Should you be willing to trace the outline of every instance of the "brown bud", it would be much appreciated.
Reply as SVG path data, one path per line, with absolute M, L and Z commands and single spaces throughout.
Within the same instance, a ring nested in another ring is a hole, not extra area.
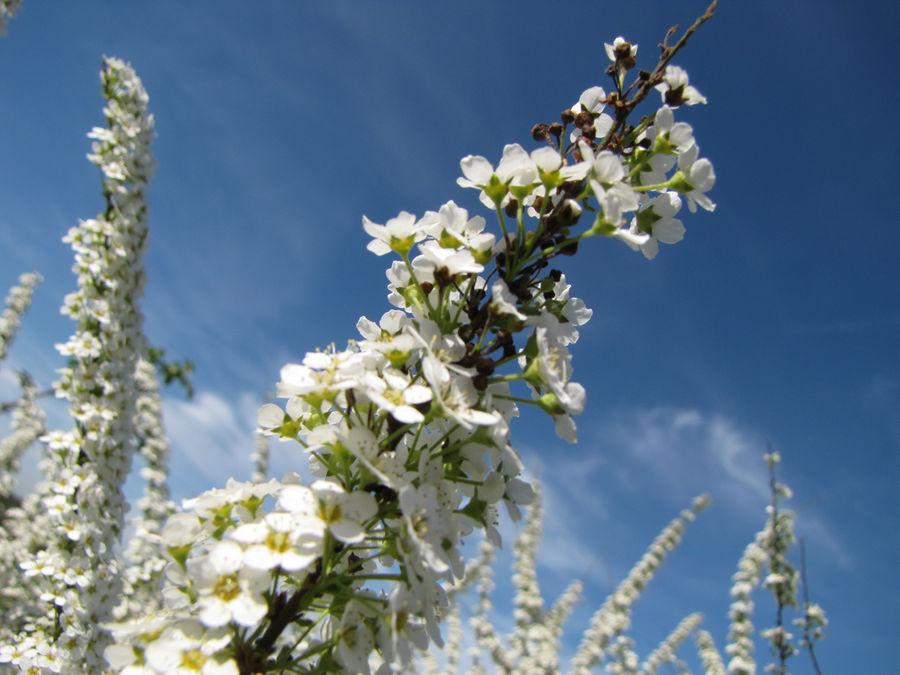
M 582 111 L 575 117 L 574 122 L 576 126 L 583 129 L 584 127 L 593 125 L 593 116 L 590 112 L 586 111 Z
M 668 89 L 665 93 L 664 98 L 667 105 L 675 107 L 682 105 L 685 101 L 684 96 L 684 84 L 675 89 Z
M 615 47 L 614 53 L 616 60 L 616 64 L 626 69 L 632 69 L 635 65 L 635 59 L 631 52 L 632 46 L 629 42 L 623 42 Z
M 480 359 L 476 365 L 476 368 L 479 373 L 489 376 L 493 373 L 495 368 L 495 364 L 493 360 L 489 358 L 485 357 Z
M 421 282 L 420 286 L 423 292 L 427 295 L 433 290 L 433 286 L 434 285 L 429 282 Z
M 550 127 L 546 124 L 541 123 L 534 126 L 531 131 L 532 136 L 535 141 L 544 141 L 548 140 L 550 132 Z
M 551 134 L 557 138 L 559 138 L 563 131 L 563 125 L 557 122 L 550 125 L 549 130 Z
M 441 267 L 434 270 L 435 283 L 442 288 L 448 286 L 454 282 L 454 275 L 451 275 L 447 267 Z
M 488 385 L 488 377 L 482 373 L 478 373 L 472 377 L 472 381 L 474 388 L 479 391 L 485 391 Z
M 565 255 L 571 256 L 577 254 L 578 245 L 578 241 L 575 241 L 559 249 L 560 254 Z
M 507 216 L 511 218 L 516 217 L 518 210 L 518 202 L 514 199 L 510 199 L 506 205 L 504 210 Z
M 475 335 L 475 331 L 473 327 L 469 324 L 462 324 L 457 330 L 458 335 L 464 342 L 468 342 L 473 339 Z
M 575 120 L 576 114 L 573 110 L 567 109 L 561 113 L 561 119 L 563 123 L 567 125 L 571 123 Z
M 456 364 L 464 368 L 468 368 L 476 364 L 480 361 L 480 357 L 478 357 L 471 353 L 467 353 L 467 354 L 457 361 L 456 360 Z

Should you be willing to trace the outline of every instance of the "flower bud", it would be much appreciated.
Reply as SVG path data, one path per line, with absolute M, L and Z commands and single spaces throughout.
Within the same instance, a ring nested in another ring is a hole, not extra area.
M 550 127 L 546 124 L 541 123 L 534 126 L 531 131 L 533 139 L 536 141 L 545 141 L 549 139 L 550 131 Z

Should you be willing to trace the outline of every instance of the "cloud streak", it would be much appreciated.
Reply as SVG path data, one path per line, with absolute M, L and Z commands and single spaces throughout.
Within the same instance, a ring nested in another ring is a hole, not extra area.
M 177 500 L 194 495 L 213 487 L 223 487 L 231 476 L 239 480 L 248 480 L 252 470 L 250 456 L 254 449 L 254 436 L 256 409 L 252 396 L 245 393 L 232 402 L 210 391 L 199 391 L 192 401 L 164 398 L 164 423 L 172 444 L 171 477 L 173 497 Z

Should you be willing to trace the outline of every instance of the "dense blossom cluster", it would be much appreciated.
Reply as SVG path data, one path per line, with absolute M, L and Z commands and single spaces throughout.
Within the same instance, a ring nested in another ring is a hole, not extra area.
M 676 215 L 685 199 L 690 209 L 714 207 L 706 195 L 715 180 L 710 163 L 700 157 L 689 125 L 674 122 L 673 108 L 686 101 L 670 95 L 686 75 L 668 70 L 661 82 L 662 107 L 610 144 L 597 138 L 598 129 L 612 130 L 617 123 L 602 110 L 613 97 L 597 86 L 586 91 L 556 126 L 534 132 L 546 145 L 530 153 L 519 145 L 507 145 L 496 168 L 484 157 L 463 158 L 459 185 L 473 189 L 498 218 L 499 235 L 488 231 L 486 221 L 451 201 L 419 218 L 405 211 L 381 225 L 363 218 L 372 253 L 397 256 L 387 272 L 390 309 L 377 321 L 364 317 L 357 322 L 360 337 L 341 350 L 333 346 L 285 366 L 275 392 L 286 404 L 265 404 L 258 415 L 261 430 L 304 446 L 315 482 L 304 487 L 295 476 L 265 483 L 233 484 L 187 502 L 161 534 L 174 559 L 167 574 L 165 624 L 135 622 L 112 626 L 119 642 L 134 648 L 109 650 L 115 664 L 163 670 L 154 645 L 189 644 L 200 660 L 223 672 L 250 671 L 259 664 L 319 662 L 366 673 L 370 660 L 384 671 L 408 664 L 413 648 L 442 643 L 438 623 L 447 606 L 446 588 L 463 577 L 462 539 L 476 528 L 497 544 L 497 509 L 502 503 L 515 519 L 534 494 L 522 477 L 522 462 L 510 443 L 510 424 L 523 404 L 533 404 L 553 417 L 559 436 L 576 441 L 574 416 L 585 408 L 585 388 L 573 381 L 571 348 L 591 313 L 572 293 L 564 274 L 549 267 L 553 257 L 574 252 L 580 239 L 601 235 L 619 239 L 653 258 L 660 242 L 675 243 L 684 231 Z M 239 647 L 229 640 L 228 625 L 249 628 L 262 621 L 267 629 Z M 576 233 L 577 222 L 589 210 L 594 222 Z M 381 581 L 378 592 L 363 586 L 363 580 Z M 324 590 L 338 579 L 344 593 Z
M 19 376 L 22 394 L 12 410 L 12 433 L 0 442 L 0 522 L 7 505 L 13 501 L 14 480 L 19 468 L 19 460 L 24 451 L 45 432 L 46 416 L 37 403 L 39 392 L 31 377 L 23 371 Z
M 169 440 L 165 434 L 162 418 L 162 404 L 155 367 L 146 359 L 140 358 L 135 369 L 135 380 L 138 390 L 134 420 L 138 454 L 145 463 L 140 473 L 144 481 L 143 495 L 136 503 L 141 515 L 131 523 L 134 532 L 124 552 L 125 567 L 123 571 L 124 590 L 114 614 L 117 618 L 135 617 L 162 607 L 160 594 L 165 566 L 168 561 L 159 543 L 161 532 L 168 517 L 177 510 L 176 504 L 170 500 L 168 481 Z
M 515 630 L 505 649 L 488 621 L 491 547 L 500 546 L 500 508 L 516 520 L 536 496 L 511 440 L 511 423 L 525 405 L 549 414 L 560 437 L 576 442 L 575 416 L 585 410 L 586 390 L 574 380 L 571 348 L 591 314 L 553 261 L 576 252 L 583 238 L 615 238 L 650 259 L 685 235 L 680 209 L 712 211 L 713 165 L 701 156 L 690 125 L 674 119 L 678 108 L 706 102 L 683 69 L 668 63 L 700 21 L 673 47 L 664 45 L 658 66 L 626 85 L 639 50 L 621 37 L 605 46 L 613 88 L 590 87 L 552 124 L 536 124 L 531 136 L 543 146 L 530 152 L 518 144 L 506 145 L 497 164 L 480 155 L 462 158 L 459 186 L 474 190 L 497 222 L 497 230 L 451 200 L 420 217 L 404 211 L 382 224 L 362 218 L 373 254 L 394 256 L 387 271 L 389 309 L 377 319 L 359 318 L 359 337 L 342 348 L 333 345 L 283 367 L 275 393 L 283 402 L 260 407 L 255 473 L 250 482 L 231 481 L 174 507 L 168 495 L 168 448 L 153 365 L 146 359 L 138 304 L 144 280 L 140 259 L 147 237 L 144 189 L 154 166 L 148 150 L 153 128 L 145 91 L 129 65 L 105 58 L 102 75 L 108 128 L 94 128 L 92 160 L 101 170 L 106 211 L 72 229 L 65 238 L 75 249 L 78 290 L 67 297 L 62 311 L 77 321 L 77 332 L 58 350 L 70 360 L 55 387 L 76 422 L 71 430 L 46 433 L 45 483 L 2 521 L 3 603 L 9 621 L 1 629 L 0 663 L 29 672 L 237 675 L 262 672 L 397 672 L 412 668 L 417 654 L 442 645 L 441 622 L 451 616 L 449 666 L 458 663 L 460 617 L 451 611 L 451 597 L 477 582 L 481 607 L 472 624 L 480 646 L 503 672 L 557 672 L 561 629 L 582 589 L 577 581 L 545 612 L 535 572 L 542 511 L 536 502 L 517 543 Z M 653 672 L 696 627 L 699 617 L 689 616 L 641 667 L 627 634 L 632 604 L 707 500 L 701 498 L 671 524 L 593 618 L 572 665 L 578 674 L 604 662 L 613 672 Z M 144 461 L 145 490 L 134 535 L 118 561 L 126 507 L 121 490 L 136 448 Z M 314 480 L 305 485 L 296 472 L 266 481 L 269 437 L 301 445 Z M 793 591 L 780 554 L 786 533 L 762 542 L 773 573 L 765 582 L 786 601 Z M 484 536 L 484 556 L 467 566 L 461 546 L 477 530 Z M 659 108 L 632 124 L 628 114 L 652 92 L 659 94 Z M 751 555 L 746 583 L 758 583 L 760 567 Z M 823 621 L 812 607 L 805 623 L 813 632 Z M 768 636 L 777 647 L 786 636 L 780 625 Z M 19 408 L 32 422 L 41 419 L 23 402 Z
M 36 402 L 38 391 L 30 376 L 23 372 L 19 377 L 23 396 L 13 405 L 12 434 L 0 442 L 0 515 L 6 510 L 8 500 L 12 494 L 14 479 L 18 471 L 19 457 L 29 445 L 44 432 L 44 416 Z M 21 324 L 21 319 L 30 306 L 35 286 L 42 281 L 41 275 L 34 271 L 20 275 L 18 285 L 11 288 L 6 299 L 6 307 L 0 317 L 0 362 L 4 359 L 12 343 Z
M 677 667 L 682 671 L 684 664 L 677 659 L 676 652 L 683 642 L 694 633 L 702 622 L 704 616 L 699 613 L 694 613 L 685 617 L 676 627 L 657 647 L 643 663 L 638 671 L 640 675 L 655 675 L 663 666 L 669 664 Z
M 109 617 L 120 597 L 121 576 L 117 553 L 126 506 L 121 490 L 129 471 L 134 444 L 135 366 L 144 346 L 138 302 L 145 281 L 141 259 L 148 233 L 144 187 L 153 168 L 148 146 L 153 133 L 153 118 L 146 112 L 147 96 L 131 68 L 116 59 L 104 59 L 102 74 L 108 128 L 95 128 L 90 135 L 94 140 L 91 159 L 102 172 L 106 209 L 102 214 L 71 229 L 65 239 L 75 250 L 74 272 L 78 275 L 78 290 L 67 297 L 62 310 L 78 324 L 75 334 L 57 349 L 70 360 L 56 385 L 57 396 L 67 399 L 75 425 L 71 430 L 47 433 L 48 454 L 44 469 L 49 481 L 39 486 L 35 498 L 25 504 L 23 518 L 33 527 L 29 545 L 21 550 L 20 564 L 35 604 L 44 608 L 35 619 L 20 625 L 4 625 L 5 631 L 19 632 L 12 650 L 0 647 L 0 660 L 25 668 L 92 673 L 105 666 L 103 651 L 108 639 L 97 623 Z
M 475 585 L 478 598 L 476 611 L 469 621 L 477 644 L 472 654 L 474 665 L 480 664 L 481 651 L 489 655 L 497 673 L 556 673 L 560 671 L 560 641 L 564 624 L 581 595 L 582 585 L 578 580 L 570 584 L 551 607 L 545 610 L 537 578 L 537 552 L 543 525 L 543 512 L 539 486 L 535 484 L 536 499 L 529 508 L 523 529 L 514 545 L 514 573 L 512 579 L 515 588 L 514 631 L 504 642 L 497 634 L 491 619 L 492 602 L 489 595 L 493 587 L 491 563 L 494 555 L 494 547 L 488 541 L 483 544 L 482 557 L 474 563 L 468 583 Z
M 708 495 L 695 498 L 690 509 L 683 510 L 657 537 L 641 559 L 593 616 L 573 660 L 573 672 L 577 675 L 587 675 L 593 666 L 602 664 L 606 655 L 629 627 L 631 620 L 631 606 L 659 569 L 666 557 L 680 542 L 686 526 L 709 502 Z M 618 651 L 621 655 L 622 647 L 620 643 Z
M 14 339 L 21 323 L 21 318 L 30 306 L 35 286 L 42 281 L 41 275 L 35 271 L 23 274 L 19 278 L 19 285 L 11 288 L 6 301 L 7 306 L 0 317 L 0 361 L 4 358 L 10 345 Z

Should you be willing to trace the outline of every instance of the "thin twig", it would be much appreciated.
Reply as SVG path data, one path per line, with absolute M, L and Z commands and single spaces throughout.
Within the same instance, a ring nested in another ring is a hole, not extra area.
M 669 36 L 676 30 L 677 26 L 670 30 L 660 47 L 662 51 L 658 64 L 637 91 L 632 99 L 627 101 L 616 102 L 615 123 L 604 139 L 600 147 L 606 147 L 618 132 L 623 129 L 627 118 L 634 108 L 642 102 L 650 92 L 662 79 L 668 64 L 679 50 L 685 46 L 689 38 L 699 27 L 713 16 L 717 7 L 717 0 L 713 0 L 702 15 L 690 26 L 676 43 L 672 47 L 666 44 Z
M 0 404 L 0 414 L 8 412 L 20 406 L 20 400 L 16 400 Z M 35 398 L 41 398 L 51 396 L 55 393 L 53 389 L 49 389 L 35 393 Z
M 810 606 L 806 573 L 805 542 L 801 536 L 800 540 L 801 581 L 804 603 L 804 641 L 806 644 L 807 650 L 816 675 L 822 675 L 814 651 L 813 640 L 809 633 L 809 606 Z

